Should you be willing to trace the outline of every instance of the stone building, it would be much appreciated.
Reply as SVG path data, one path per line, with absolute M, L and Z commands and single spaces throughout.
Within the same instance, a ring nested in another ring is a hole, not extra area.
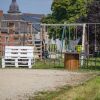
M 41 28 L 40 26 L 41 20 L 44 16 L 44 14 L 36 14 L 26 13 L 22 13 L 19 9 L 19 7 L 16 1 L 17 0 L 12 0 L 11 4 L 7 13 L 5 15 L 1 9 L 0 12 L 0 53 L 3 57 L 3 52 L 5 48 L 6 44 L 8 46 L 19 46 L 21 45 L 26 46 L 30 46 L 30 45 L 35 47 L 35 51 L 40 57 L 42 53 L 42 43 L 41 34 L 40 30 L 41 32 Z

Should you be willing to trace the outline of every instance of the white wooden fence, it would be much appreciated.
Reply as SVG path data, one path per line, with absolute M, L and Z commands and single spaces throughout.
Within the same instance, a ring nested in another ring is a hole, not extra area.
M 35 63 L 34 54 L 33 55 L 34 50 L 33 47 L 29 46 L 5 46 L 5 55 L 2 59 L 2 68 L 4 68 L 8 66 L 11 66 L 9 67 L 14 66 L 17 68 L 21 66 L 22 67 L 23 65 L 23 67 L 27 66 L 28 68 L 32 68 L 32 64 Z

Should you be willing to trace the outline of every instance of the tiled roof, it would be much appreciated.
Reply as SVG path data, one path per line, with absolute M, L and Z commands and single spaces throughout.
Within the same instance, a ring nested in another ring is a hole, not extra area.
M 42 14 L 32 14 L 24 13 L 22 14 L 4 14 L 3 17 L 4 15 L 4 20 L 21 20 L 28 21 L 34 23 L 40 23 L 42 18 L 45 16 Z
M 39 23 L 41 23 L 41 19 L 45 16 L 42 14 L 32 14 L 28 13 L 25 13 L 21 14 L 4 14 L 3 16 L 3 20 L 20 20 L 27 21 L 33 23 L 33 27 L 36 31 L 40 31 L 40 27 Z M 38 23 L 38 24 L 37 25 L 37 23 Z
M 4 14 L 3 17 L 4 20 L 21 20 L 22 19 L 22 15 L 16 15 L 8 14 Z

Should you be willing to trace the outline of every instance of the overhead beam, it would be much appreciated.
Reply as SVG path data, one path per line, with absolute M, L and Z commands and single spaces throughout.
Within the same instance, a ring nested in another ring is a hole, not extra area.
M 43 23 L 45 24 L 39 24 L 42 26 L 83 26 L 84 24 L 88 25 L 87 24 L 91 25 L 89 24 L 94 25 L 96 25 L 94 24 L 100 25 L 100 23 L 75 23 L 65 24 L 47 24 Z
M 72 24 L 41 24 L 41 26 L 83 26 L 83 24 L 74 23 Z

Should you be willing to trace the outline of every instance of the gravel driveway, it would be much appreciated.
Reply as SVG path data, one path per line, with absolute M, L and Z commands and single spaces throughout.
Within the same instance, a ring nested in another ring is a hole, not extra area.
M 86 77 L 88 76 L 90 76 L 84 73 L 70 72 L 63 70 L 38 70 L 32 69 L 34 70 L 26 69 L 0 69 L 0 100 L 28 100 L 28 96 L 30 96 L 34 94 L 34 92 L 45 90 L 48 90 L 57 89 L 55 88 L 60 87 L 67 84 L 74 85 L 79 83 L 88 78 Z

